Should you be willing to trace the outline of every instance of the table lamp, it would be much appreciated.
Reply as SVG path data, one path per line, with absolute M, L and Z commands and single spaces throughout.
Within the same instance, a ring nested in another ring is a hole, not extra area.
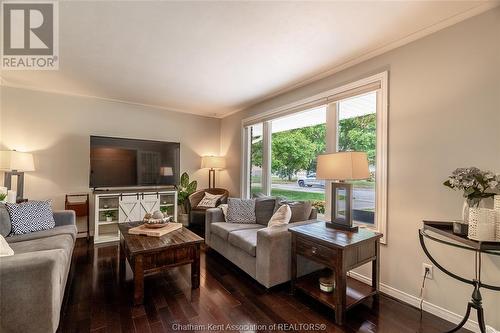
M 4 180 L 4 186 L 8 188 L 8 189 L 12 189 L 12 176 L 17 176 L 17 196 L 16 201 L 22 201 L 23 197 L 24 177 L 24 172 L 35 171 L 33 157 L 32 153 L 24 153 L 13 150 L 11 151 L 0 151 L 0 171 L 5 171 Z
M 316 179 L 332 180 L 331 197 L 331 221 L 326 223 L 327 227 L 350 231 L 357 231 L 358 227 L 353 225 L 352 216 L 352 184 L 346 183 L 345 180 L 354 180 L 367 179 L 370 175 L 367 154 L 364 152 L 347 151 L 349 152 L 341 152 L 319 155 L 317 159 L 317 170 Z
M 226 167 L 226 162 L 224 157 L 218 156 L 203 156 L 202 159 L 201 164 L 201 168 L 209 168 L 209 188 L 215 188 L 215 169 L 222 169 Z

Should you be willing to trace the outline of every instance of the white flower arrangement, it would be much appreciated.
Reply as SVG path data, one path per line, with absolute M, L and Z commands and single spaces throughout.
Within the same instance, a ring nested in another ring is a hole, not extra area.
M 468 168 L 457 168 L 448 178 L 443 184 L 444 185 L 452 189 L 458 190 L 462 190 L 464 198 L 466 198 L 470 207 L 477 207 L 482 199 L 494 196 L 496 192 L 500 192 L 500 174 L 496 174 L 490 171 L 483 171 L 475 167 L 470 167 Z

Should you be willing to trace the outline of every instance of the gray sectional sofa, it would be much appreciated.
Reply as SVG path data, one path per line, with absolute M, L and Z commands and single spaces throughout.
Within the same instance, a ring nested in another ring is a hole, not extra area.
M 288 227 L 317 222 L 316 217 L 316 210 L 312 208 L 309 220 L 296 222 L 283 226 L 266 227 L 268 222 L 275 210 L 275 198 L 265 197 L 256 199 L 255 206 L 257 223 L 245 224 L 225 222 L 224 214 L 220 208 L 213 208 L 206 210 L 205 243 L 212 249 L 218 252 L 267 288 L 286 282 L 290 280 L 291 248 L 291 237 Z M 300 276 L 321 268 L 322 267 L 299 256 L 298 261 L 298 275 Z
M 19 235 L 5 237 L 14 252 L 13 256 L 0 257 L 0 332 L 28 332 L 32 333 L 41 332 L 55 332 L 58 326 L 65 289 L 68 278 L 77 231 L 75 224 L 75 215 L 73 211 L 59 211 L 53 213 L 56 225 L 53 229 Z M 10 228 L 8 214 L 4 208 L 0 207 L 0 231 L 4 235 Z

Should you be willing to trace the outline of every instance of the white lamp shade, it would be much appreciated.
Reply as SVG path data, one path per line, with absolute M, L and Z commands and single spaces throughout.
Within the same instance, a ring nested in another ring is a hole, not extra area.
M 203 156 L 202 159 L 201 164 L 201 168 L 205 168 L 222 169 L 226 167 L 226 162 L 224 157 L 216 156 Z
M 160 170 L 160 175 L 163 176 L 173 176 L 173 168 L 171 167 L 161 167 Z
M 317 167 L 316 178 L 318 179 L 333 180 L 352 180 L 369 178 L 370 174 L 369 170 L 367 154 L 364 152 L 340 152 L 336 153 L 319 155 L 317 158 Z
M 15 170 L 20 172 L 35 171 L 33 157 L 32 153 L 27 153 L 15 151 L 0 151 L 0 171 L 11 171 Z

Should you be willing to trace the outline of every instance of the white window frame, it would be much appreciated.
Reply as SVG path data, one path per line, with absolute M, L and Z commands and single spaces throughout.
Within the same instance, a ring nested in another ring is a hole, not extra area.
M 251 143 L 249 126 L 263 122 L 263 155 L 262 180 L 263 192 L 269 196 L 271 189 L 270 169 L 271 165 L 271 147 L 270 143 L 271 133 L 271 120 L 305 110 L 320 105 L 327 105 L 327 152 L 334 152 L 337 148 L 337 102 L 347 97 L 341 97 L 369 85 L 378 85 L 377 94 L 377 137 L 376 178 L 375 227 L 368 227 L 365 223 L 359 226 L 373 229 L 383 234 L 382 243 L 387 244 L 387 221 L 388 151 L 388 70 L 380 73 L 337 87 L 321 93 L 242 120 L 241 197 L 246 198 L 250 197 L 250 162 L 249 156 Z M 325 186 L 325 194 L 327 211 L 325 215 L 329 217 L 330 185 Z

